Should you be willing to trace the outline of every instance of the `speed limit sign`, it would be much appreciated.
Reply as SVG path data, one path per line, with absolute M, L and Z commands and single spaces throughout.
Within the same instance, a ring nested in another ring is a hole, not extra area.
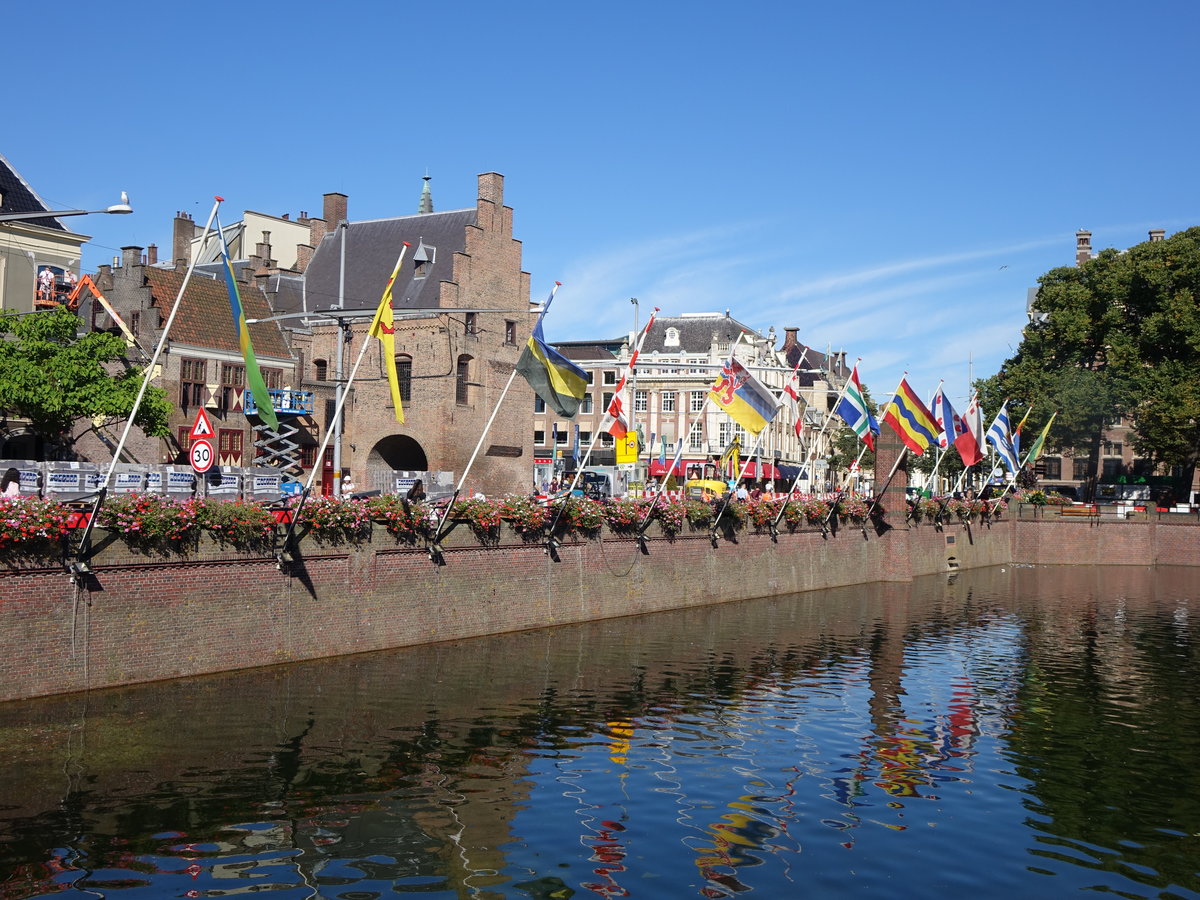
M 213 446 L 209 440 L 200 438 L 192 441 L 189 450 L 190 462 L 194 471 L 198 473 L 205 473 L 212 467 L 214 460 Z

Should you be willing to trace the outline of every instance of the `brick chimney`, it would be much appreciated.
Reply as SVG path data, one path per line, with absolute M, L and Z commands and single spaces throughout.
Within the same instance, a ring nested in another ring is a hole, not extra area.
M 325 219 L 318 217 L 313 217 L 306 220 L 310 231 L 309 244 L 314 248 L 320 245 L 323 238 L 328 233 L 328 227 Z
M 311 261 L 315 251 L 312 245 L 298 244 L 297 247 L 295 270 L 300 273 L 304 273 L 308 265 Z
M 343 193 L 324 193 L 324 220 L 331 226 L 335 228 L 343 221 L 348 220 L 348 196 Z
M 277 265 L 277 261 L 272 258 L 272 247 L 270 241 L 270 231 L 262 231 L 262 241 L 257 244 L 256 249 L 256 255 L 261 259 L 261 267 L 260 271 L 267 271 L 276 269 Z
M 1080 230 L 1076 232 L 1077 245 L 1076 258 L 1076 265 L 1081 266 L 1092 258 L 1091 232 L 1086 230 Z
M 1149 232 L 1149 242 L 1157 242 L 1165 240 L 1165 229 L 1151 229 Z
M 155 265 L 158 261 L 158 249 L 155 243 L 151 243 L 147 248 L 147 265 Z
M 122 266 L 130 271 L 134 266 L 138 266 L 142 264 L 142 247 L 129 245 L 121 247 L 122 257 Z
M 179 212 L 173 222 L 173 259 L 175 267 L 181 269 L 186 268 L 191 257 L 190 251 L 191 242 L 195 235 L 195 225 L 189 214 L 184 212 Z
M 784 329 L 785 333 L 785 339 L 780 351 L 786 354 L 789 349 L 798 345 L 798 327 L 788 327 Z

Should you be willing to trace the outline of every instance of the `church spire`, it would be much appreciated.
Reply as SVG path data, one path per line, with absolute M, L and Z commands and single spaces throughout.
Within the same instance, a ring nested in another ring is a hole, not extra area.
M 423 186 L 418 210 L 418 214 L 428 214 L 434 212 L 433 207 L 430 186 L 431 175 L 426 174 L 423 178 Z

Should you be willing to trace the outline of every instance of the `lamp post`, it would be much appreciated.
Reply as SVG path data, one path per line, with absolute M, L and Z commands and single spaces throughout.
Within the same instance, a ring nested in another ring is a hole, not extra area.
M 19 221 L 41 218 L 57 218 L 67 216 L 94 214 L 129 214 L 133 212 L 132 208 L 129 204 L 126 192 L 121 192 L 121 202 L 100 210 L 75 210 L 7 213 L 0 213 L 0 222 Z

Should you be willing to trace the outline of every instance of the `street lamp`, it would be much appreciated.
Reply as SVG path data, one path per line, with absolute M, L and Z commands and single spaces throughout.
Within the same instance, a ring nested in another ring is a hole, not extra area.
M 122 190 L 119 203 L 100 210 L 76 210 L 8 213 L 0 213 L 0 222 L 19 221 L 41 218 L 56 218 L 66 216 L 93 214 L 129 214 L 133 212 L 132 208 L 129 204 L 127 193 Z

